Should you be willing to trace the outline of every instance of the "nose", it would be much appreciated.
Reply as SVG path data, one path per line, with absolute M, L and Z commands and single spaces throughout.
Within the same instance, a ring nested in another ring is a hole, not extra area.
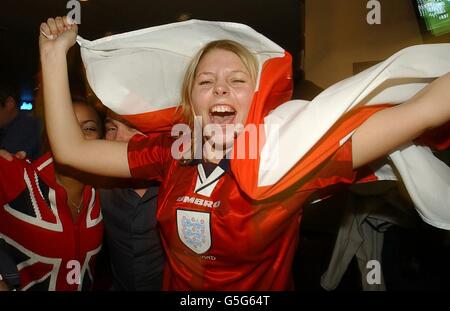
M 217 95 L 225 95 L 229 93 L 229 90 L 226 84 L 222 83 L 217 83 L 215 86 L 214 90 L 214 94 Z
M 126 132 L 125 134 L 123 130 L 119 131 L 117 131 L 115 138 L 115 140 L 121 142 L 125 142 L 127 141 L 127 137 Z
M 112 141 L 116 140 L 116 136 L 117 136 L 115 131 L 108 131 L 105 136 L 105 139 L 108 140 Z

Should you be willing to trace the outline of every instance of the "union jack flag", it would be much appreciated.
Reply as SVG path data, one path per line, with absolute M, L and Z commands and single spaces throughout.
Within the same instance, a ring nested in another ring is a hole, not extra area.
M 6 250 L 15 262 L 20 273 L 21 283 L 20 290 L 63 290 L 72 291 L 88 289 L 92 286 L 95 257 L 101 248 L 103 233 L 102 217 L 98 198 L 93 187 L 85 186 L 83 200 L 83 208 L 77 220 L 73 222 L 67 202 L 67 194 L 64 188 L 56 182 L 53 160 L 49 153 L 34 162 L 16 160 L 9 162 L 0 158 L 0 236 L 6 243 Z

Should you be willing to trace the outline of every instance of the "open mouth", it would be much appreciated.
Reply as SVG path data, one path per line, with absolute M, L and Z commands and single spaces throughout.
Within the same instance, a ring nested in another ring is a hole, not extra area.
M 212 123 L 224 125 L 227 124 L 233 124 L 236 116 L 236 110 L 232 107 L 228 105 L 215 105 L 210 108 L 209 113 L 210 118 Z

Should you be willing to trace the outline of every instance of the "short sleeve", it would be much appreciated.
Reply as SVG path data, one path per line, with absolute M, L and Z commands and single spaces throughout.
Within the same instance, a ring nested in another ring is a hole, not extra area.
M 150 136 L 140 135 L 136 135 L 128 142 L 128 160 L 131 177 L 139 179 L 163 181 L 166 169 L 171 160 L 170 151 L 171 146 L 168 137 L 164 134 L 155 134 Z
M 354 182 L 356 178 L 356 172 L 353 168 L 352 149 L 352 139 L 350 138 L 338 148 L 335 153 L 318 168 L 308 183 L 307 182 L 301 190 L 310 189 L 321 189 L 341 183 L 349 184 Z

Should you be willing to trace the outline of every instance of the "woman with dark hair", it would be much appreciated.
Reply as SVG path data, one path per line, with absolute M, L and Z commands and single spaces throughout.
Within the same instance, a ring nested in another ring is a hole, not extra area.
M 19 273 L 20 283 L 15 278 L 13 284 L 8 284 L 8 277 L 0 281 L 0 288 L 15 287 L 19 290 L 85 290 L 91 288 L 95 258 L 102 246 L 103 225 L 98 196 L 95 190 L 80 179 L 82 173 L 70 167 L 55 162 L 50 150 L 33 162 L 10 157 L 7 161 L 8 156 L 5 151 L 1 151 L 0 163 L 0 240 L 4 240 L 0 247 L 0 262 L 11 262 L 15 264 Z M 102 134 L 102 124 L 96 110 L 84 102 L 78 101 L 73 103 L 74 116 L 84 139 L 91 141 L 100 139 Z

